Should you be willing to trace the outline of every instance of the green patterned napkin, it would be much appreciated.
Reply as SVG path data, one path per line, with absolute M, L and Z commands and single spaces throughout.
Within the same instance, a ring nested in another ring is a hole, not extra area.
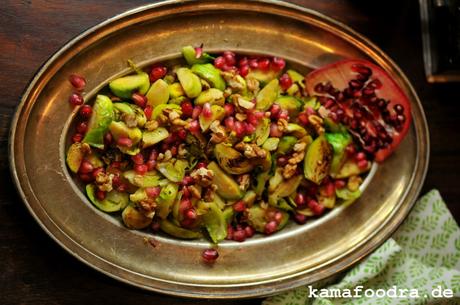
M 363 304 L 460 304 L 460 230 L 437 190 L 432 190 L 418 201 L 411 213 L 395 234 L 379 248 L 351 270 L 336 284 L 316 290 L 310 286 L 301 287 L 269 298 L 263 301 L 262 305 L 288 305 Z

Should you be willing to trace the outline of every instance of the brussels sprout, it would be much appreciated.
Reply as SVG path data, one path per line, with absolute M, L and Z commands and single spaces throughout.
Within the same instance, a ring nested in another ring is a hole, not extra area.
M 147 104 L 153 107 L 155 107 L 158 105 L 162 104 L 166 104 L 168 101 L 170 96 L 168 83 L 161 79 L 157 79 L 151 86 L 146 95 L 147 100 Z
M 149 171 L 142 175 L 138 174 L 133 170 L 129 170 L 124 172 L 123 172 L 122 176 L 131 184 L 138 187 L 144 188 L 158 186 L 160 183 L 161 178 L 157 172 L 155 171 Z
M 202 86 L 199 77 L 193 73 L 190 69 L 186 68 L 179 68 L 176 72 L 180 83 L 186 94 L 189 98 L 194 98 L 198 96 L 200 94 L 202 90 Z
M 347 159 L 342 166 L 338 172 L 339 173 L 334 173 L 334 174 L 333 178 L 340 179 L 347 178 L 353 176 L 359 175 L 368 171 L 370 170 L 371 164 L 372 163 L 368 162 L 368 167 L 363 169 L 359 168 L 357 164 L 354 160 L 350 159 Z
M 278 206 L 280 199 L 284 197 L 287 197 L 294 193 L 297 189 L 302 179 L 302 176 L 298 175 L 291 178 L 280 183 L 274 187 L 272 187 L 272 190 L 269 190 L 268 199 L 268 203 L 273 206 Z M 275 181 L 271 182 L 271 184 L 274 185 Z
M 173 164 L 173 161 L 162 162 L 158 164 L 158 170 L 169 180 L 173 182 L 181 182 L 183 179 L 185 175 L 185 170 L 188 166 L 188 162 L 184 160 L 178 159 L 180 160 L 176 160 Z
M 265 209 L 257 205 L 255 205 L 249 208 L 247 213 L 248 219 L 248 223 L 257 231 L 263 233 L 265 232 L 265 225 L 267 224 L 268 214 L 272 214 L 274 212 L 281 212 L 282 218 L 275 231 L 281 230 L 287 223 L 289 219 L 289 214 L 282 210 L 272 207 Z
M 281 109 L 288 111 L 289 115 L 292 116 L 297 116 L 301 109 L 302 105 L 302 104 L 297 98 L 290 96 L 281 96 L 276 99 L 274 103 L 279 105 Z
M 270 177 L 270 173 L 267 171 L 265 172 L 259 173 L 256 178 L 256 184 L 254 188 L 257 197 L 260 197 L 264 191 L 266 182 L 268 181 Z
M 169 96 L 173 99 L 177 98 L 182 97 L 186 94 L 185 93 L 182 87 L 179 82 L 174 82 L 176 83 L 169 84 L 168 88 L 169 92 Z
M 142 137 L 142 147 L 145 148 L 151 146 L 160 142 L 168 138 L 169 134 L 169 133 L 166 128 L 160 127 L 158 127 L 158 128 L 152 131 L 144 131 Z
M 221 90 L 219 91 L 224 91 L 226 87 L 226 83 L 221 75 L 221 71 L 213 66 L 212 64 L 194 64 L 191 69 L 193 73 L 197 74 L 200 77 L 209 83 L 212 87 Z
M 101 201 L 95 197 L 96 187 L 94 184 L 87 184 L 86 187 L 86 192 L 88 197 L 93 204 L 99 209 L 105 212 L 115 212 L 120 210 L 126 207 L 129 201 L 127 193 L 123 193 L 113 190 L 107 193 L 105 199 Z
M 133 92 L 137 91 L 142 94 L 145 94 L 148 90 L 150 86 L 149 75 L 144 72 L 137 73 L 139 74 L 125 76 L 114 80 L 109 83 L 109 86 L 113 94 L 121 98 L 131 98 Z
M 304 174 L 307 179 L 319 185 L 324 178 L 329 175 L 333 154 L 333 150 L 331 146 L 326 139 L 324 135 L 322 135 L 317 138 L 308 146 L 304 161 Z
M 224 106 L 225 102 L 225 98 L 222 91 L 218 89 L 214 88 L 209 89 L 201 92 L 199 96 L 194 100 L 194 104 L 202 106 L 206 103 L 208 103 L 212 105 L 215 105 Z
M 279 83 L 278 79 L 273 79 L 264 87 L 262 89 L 257 95 L 256 100 L 256 109 L 259 110 L 265 111 L 269 109 L 277 98 L 279 93 Z
M 159 115 L 163 113 L 164 110 L 168 109 L 176 111 L 181 113 L 181 108 L 179 105 L 173 104 L 160 104 L 153 109 L 152 115 L 152 119 L 156 119 Z
M 207 230 L 213 242 L 217 243 L 222 240 L 227 236 L 227 224 L 223 212 L 217 206 L 215 202 L 209 202 L 208 204 L 209 208 L 207 213 L 203 215 L 203 223 Z
M 171 209 L 175 201 L 178 191 L 178 185 L 173 183 L 168 183 L 167 185 L 162 188 L 159 196 L 157 199 L 157 216 L 163 219 L 167 219 L 166 218 L 171 211 Z
M 268 151 L 273 151 L 277 150 L 280 140 L 281 139 L 274 137 L 270 137 L 272 138 L 269 138 L 263 143 L 262 148 Z
M 93 112 L 88 124 L 88 130 L 83 140 L 83 142 L 100 149 L 104 149 L 104 136 L 110 123 L 112 122 L 113 118 L 113 104 L 111 100 L 107 96 L 103 95 L 97 95 L 96 100 L 93 107 Z
M 307 131 L 301 126 L 297 124 L 293 123 L 288 123 L 287 127 L 285 132 L 291 134 L 297 138 L 299 139 L 304 137 L 308 135 Z
M 146 121 L 147 120 L 144 112 L 142 108 L 138 107 L 137 105 L 126 103 L 114 103 L 113 105 L 115 109 L 124 114 L 133 115 L 136 117 L 137 125 L 138 127 L 142 127 L 145 125 Z
M 261 85 L 265 85 L 271 81 L 277 78 L 281 73 L 281 71 L 267 70 L 269 71 L 263 71 L 259 69 L 251 69 L 246 77 L 248 79 L 253 78 L 259 81 Z
M 77 142 L 72 144 L 69 148 L 67 152 L 66 158 L 66 162 L 69 168 L 73 173 L 77 173 L 79 169 L 85 155 L 84 151 L 82 149 L 82 144 L 79 142 Z
M 270 119 L 266 118 L 263 118 L 259 123 L 257 126 L 255 133 L 256 137 L 256 144 L 260 146 L 268 139 L 270 132 Z
M 198 231 L 194 231 L 186 229 L 183 228 L 176 225 L 170 221 L 166 219 L 160 221 L 160 226 L 161 230 L 170 235 L 178 238 L 185 239 L 197 239 L 202 237 L 202 233 Z
M 305 87 L 304 81 L 305 77 L 306 76 L 304 76 L 298 72 L 294 70 L 290 69 L 286 71 L 288 72 L 287 73 L 291 79 L 294 83 L 298 83 L 300 86 Z
M 287 154 L 292 151 L 292 150 L 294 146 L 298 141 L 298 140 L 296 137 L 292 136 L 283 136 L 280 140 L 278 146 L 277 153 L 283 155 Z
M 123 137 L 129 138 L 133 143 L 131 147 L 127 147 L 117 146 L 122 152 L 128 154 L 133 155 L 137 154 L 140 150 L 136 145 L 139 143 L 142 138 L 142 133 L 140 129 L 136 127 L 130 128 L 123 122 L 112 121 L 109 126 L 109 129 L 115 141 Z
M 151 224 L 152 220 L 153 219 L 146 216 L 139 211 L 132 205 L 129 205 L 123 210 L 122 215 L 122 219 L 126 227 L 130 229 L 141 229 L 145 228 Z
M 203 112 L 199 115 L 199 122 L 201 130 L 204 132 L 208 130 L 212 122 L 216 121 L 214 120 L 219 120 L 219 121 L 223 119 L 225 115 L 225 111 L 224 108 L 218 105 L 211 105 L 211 115 L 209 118 L 205 116 Z
M 346 148 L 351 142 L 352 144 L 352 139 L 351 135 L 346 132 L 344 133 L 326 133 L 325 136 L 327 140 L 331 145 L 333 149 L 333 156 L 331 166 L 331 176 L 335 176 L 343 165 L 345 161 L 347 156 L 346 152 Z
M 257 195 L 255 191 L 251 190 L 250 190 L 246 192 L 244 196 L 241 200 L 249 207 L 253 205 L 256 199 Z
M 215 59 L 215 58 L 207 53 L 203 52 L 199 58 L 196 57 L 196 53 L 195 49 L 191 46 L 186 46 L 182 48 L 182 54 L 186 61 L 189 65 L 199 64 L 203 64 L 211 62 Z
M 236 175 L 243 174 L 249 172 L 255 168 L 256 164 L 250 161 L 244 157 L 241 153 L 231 147 L 224 144 L 217 144 L 214 149 L 214 154 L 219 165 L 223 169 L 228 173 L 233 174 L 238 174 Z
M 242 198 L 244 194 L 237 183 L 228 175 L 214 162 L 209 163 L 207 168 L 212 171 L 213 171 L 214 175 L 213 182 L 217 187 L 217 194 L 223 198 L 229 200 L 238 200 Z

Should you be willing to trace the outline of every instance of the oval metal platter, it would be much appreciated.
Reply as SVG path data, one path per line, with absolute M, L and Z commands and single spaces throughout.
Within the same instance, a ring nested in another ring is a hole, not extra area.
M 390 236 L 409 212 L 423 184 L 429 157 L 429 139 L 426 121 L 420 102 L 410 83 L 395 63 L 376 46 L 346 26 L 316 12 L 276 1 L 185 1 L 163 2 L 134 9 L 106 21 L 88 30 L 68 43 L 48 60 L 34 78 L 24 94 L 13 121 L 9 143 L 11 170 L 18 189 L 30 212 L 45 231 L 70 253 L 86 264 L 116 279 L 146 289 L 173 295 L 202 298 L 237 298 L 269 295 L 302 285 L 317 282 L 337 274 L 362 259 Z M 268 237 L 255 237 L 243 243 L 224 241 L 219 246 L 220 259 L 212 266 L 201 263 L 201 251 L 211 246 L 207 240 L 183 241 L 160 235 L 126 229 L 118 219 L 95 209 L 89 202 L 67 169 L 65 163 L 65 151 L 69 141 L 69 130 L 76 112 L 67 101 L 72 90 L 67 77 L 74 72 L 87 78 L 86 100 L 90 102 L 95 93 L 112 79 L 130 71 L 127 65 L 128 58 L 141 67 L 155 62 L 178 57 L 181 46 L 202 44 L 208 52 L 226 50 L 280 56 L 306 71 L 343 58 L 363 58 L 375 62 L 390 74 L 403 89 L 412 102 L 413 123 L 408 135 L 394 154 L 376 169 L 361 198 L 349 207 L 336 209 L 326 216 L 302 226 L 292 223 L 283 231 Z

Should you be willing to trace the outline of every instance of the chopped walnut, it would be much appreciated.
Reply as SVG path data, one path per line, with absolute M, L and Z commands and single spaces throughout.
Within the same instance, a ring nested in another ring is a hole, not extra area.
M 232 93 L 232 92 L 231 88 L 229 88 L 227 87 L 224 91 L 224 98 L 225 98 L 229 97 Z
M 290 158 L 289 157 L 288 163 L 283 169 L 283 178 L 288 179 L 293 176 L 296 172 L 297 167 L 300 162 L 304 159 L 305 155 L 305 151 L 307 144 L 304 142 L 300 142 L 295 144 L 293 148 L 294 152 Z
M 325 130 L 323 126 L 323 119 L 320 117 L 316 115 L 309 115 L 308 118 L 309 123 L 310 123 L 315 130 L 317 134 L 322 134 L 326 131 Z
M 210 188 L 206 188 L 204 192 L 203 199 L 206 202 L 210 202 L 214 201 L 215 194 L 213 190 Z
M 178 146 L 178 156 L 179 158 L 183 158 L 187 156 L 188 152 L 186 148 L 186 145 L 183 143 Z
M 79 149 L 83 155 L 90 154 L 91 152 L 91 148 L 89 144 L 87 143 L 81 143 L 79 147 Z
M 95 182 L 98 189 L 105 192 L 109 192 L 112 191 L 113 188 L 112 184 L 112 180 L 114 176 L 113 174 L 108 174 L 103 172 L 99 172 L 96 176 Z
M 191 172 L 190 176 L 194 179 L 197 184 L 206 187 L 211 185 L 213 180 L 214 175 L 213 171 L 202 167 Z
M 320 106 L 318 110 L 318 114 L 323 118 L 327 118 L 329 115 L 330 111 L 326 108 L 324 106 Z
M 142 200 L 137 203 L 140 209 L 140 210 L 145 216 L 152 219 L 155 213 L 155 209 L 157 206 L 157 205 L 154 198 L 147 198 Z
M 243 152 L 244 156 L 250 159 L 255 158 L 265 158 L 267 155 L 267 151 L 261 148 L 255 144 L 253 143 L 247 143 L 241 142 L 237 144 L 236 143 L 235 148 L 240 151 Z
M 359 176 L 356 175 L 354 176 L 349 177 L 348 181 L 347 186 L 348 189 L 353 192 L 358 190 L 362 182 L 362 178 Z
M 230 71 L 226 72 L 222 72 L 221 74 L 225 80 L 228 86 L 228 87 L 232 89 L 232 92 L 239 92 L 243 91 L 245 87 L 244 80 L 243 78 L 237 76 L 239 76 L 233 71 Z
M 148 131 L 152 131 L 158 128 L 159 126 L 159 122 L 155 120 L 150 120 L 145 123 L 144 128 L 148 130 Z
M 129 128 L 131 128 L 136 127 L 138 123 L 137 120 L 136 115 L 132 114 L 129 114 L 125 113 L 122 115 L 122 119 L 126 124 Z
M 254 96 L 256 96 L 260 89 L 260 84 L 258 80 L 253 77 L 249 77 L 245 80 L 247 80 L 247 87 L 249 91 L 253 93 Z
M 249 187 L 250 183 L 250 175 L 248 174 L 244 174 L 239 176 L 238 175 L 237 181 L 239 185 L 239 187 L 242 191 L 246 191 Z
M 246 121 L 247 117 L 247 115 L 242 113 L 236 113 L 235 118 L 239 121 Z
M 192 195 L 192 197 L 196 198 L 197 199 L 201 199 L 201 187 L 198 187 L 194 185 L 190 185 L 192 186 L 188 186 L 188 189 Z
M 283 132 L 287 129 L 288 125 L 288 121 L 285 119 L 279 119 L 277 122 L 277 126 L 279 130 L 279 131 Z
M 210 141 L 215 144 L 220 143 L 226 140 L 227 136 L 226 130 L 225 129 L 220 123 L 220 121 L 216 120 L 212 122 L 210 126 L 210 129 L 212 132 L 211 136 Z

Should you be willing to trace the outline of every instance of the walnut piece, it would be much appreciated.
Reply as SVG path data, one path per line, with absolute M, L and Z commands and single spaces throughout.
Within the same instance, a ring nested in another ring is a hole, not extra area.
M 210 126 L 210 129 L 212 132 L 211 136 L 210 141 L 215 144 L 220 143 L 226 140 L 227 136 L 226 130 L 225 129 L 220 123 L 220 121 L 216 120 L 212 122 Z
M 113 190 L 112 182 L 114 175 L 112 174 L 107 174 L 104 172 L 99 172 L 96 176 L 95 182 L 98 189 L 105 192 L 109 192 Z
M 247 77 L 246 81 L 247 83 L 247 87 L 250 92 L 252 92 L 253 96 L 256 96 L 260 89 L 260 84 L 258 80 L 253 77 Z
M 288 121 L 285 119 L 279 119 L 277 122 L 277 126 L 279 130 L 279 131 L 283 132 L 287 129 L 288 125 Z
M 132 114 L 130 114 L 124 113 L 121 118 L 126 124 L 129 128 L 133 128 L 137 126 L 138 122 L 137 121 L 136 115 Z
M 287 164 L 283 169 L 283 177 L 286 179 L 288 179 L 292 177 L 296 172 L 297 168 L 297 164 Z
M 198 187 L 194 185 L 190 185 L 192 186 L 188 186 L 188 189 L 192 195 L 192 197 L 193 197 L 197 199 L 201 199 L 201 186 L 199 190 Z
M 308 116 L 308 120 L 318 135 L 324 134 L 325 130 L 323 126 L 323 120 L 321 117 L 312 114 Z
M 144 126 L 144 128 L 148 130 L 148 131 L 152 131 L 158 128 L 159 126 L 159 122 L 155 120 L 150 120 L 149 122 L 148 120 Z
M 239 150 L 239 151 L 243 152 L 244 156 L 250 159 L 255 158 L 266 158 L 267 154 L 267 151 L 261 148 L 255 144 L 253 143 L 247 143 L 241 142 L 235 145 L 235 149 Z
M 307 144 L 304 142 L 300 142 L 295 144 L 293 148 L 294 152 L 290 158 L 288 159 L 288 163 L 283 169 L 283 176 L 286 180 L 287 179 L 291 178 L 296 172 L 297 167 L 298 163 L 302 162 L 305 156 L 305 151 Z
M 238 175 L 237 181 L 239 185 L 239 187 L 242 191 L 246 191 L 249 187 L 250 183 L 250 175 L 248 174 L 244 174 L 239 176 Z
M 214 175 L 213 171 L 202 167 L 203 168 L 196 169 L 189 175 L 194 179 L 197 184 L 206 187 L 210 186 L 212 183 Z
M 358 190 L 363 180 L 362 179 L 360 176 L 354 175 L 356 176 L 353 176 L 349 177 L 348 181 L 347 186 L 348 189 L 353 192 Z
M 140 209 L 140 210 L 145 216 L 152 219 L 155 213 L 155 209 L 157 206 L 157 205 L 154 198 L 147 198 L 142 200 L 137 203 Z

